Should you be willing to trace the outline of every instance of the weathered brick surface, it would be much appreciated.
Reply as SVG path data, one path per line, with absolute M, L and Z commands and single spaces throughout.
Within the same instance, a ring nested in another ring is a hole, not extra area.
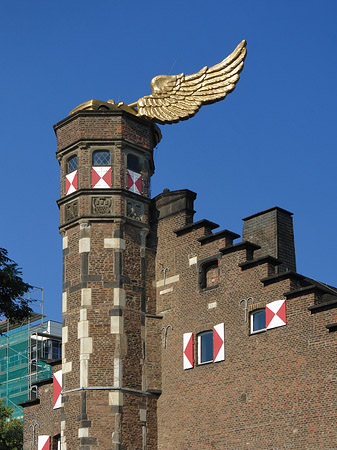
M 157 386 L 145 359 L 145 316 L 147 312 L 147 299 L 151 312 L 155 313 L 155 291 L 152 284 L 154 273 L 154 252 L 146 247 L 146 237 L 149 231 L 149 183 L 153 170 L 152 150 L 157 141 L 155 127 L 146 121 L 140 121 L 131 115 L 107 113 L 78 113 L 55 126 L 58 142 L 58 155 L 61 171 L 61 197 L 59 201 L 61 222 L 61 233 L 67 243 L 64 252 L 64 291 L 67 297 L 67 305 L 63 316 L 68 338 L 63 344 L 64 390 L 64 418 L 65 422 L 64 441 L 68 449 L 138 449 L 145 445 L 147 432 L 152 442 L 156 440 L 156 431 L 155 413 L 149 414 L 149 420 L 145 419 L 148 408 L 156 407 L 156 403 L 146 399 L 158 395 L 145 392 L 149 384 Z M 112 189 L 91 189 L 92 152 L 98 149 L 111 152 Z M 143 181 L 143 195 L 139 196 L 126 190 L 127 156 L 130 152 L 138 157 Z M 78 159 L 78 191 L 65 197 L 65 180 L 68 158 L 75 154 Z M 112 208 L 107 212 L 103 209 L 93 210 L 91 199 L 96 196 L 112 198 Z M 126 207 L 129 200 L 143 204 L 143 216 L 136 219 L 128 216 Z M 67 209 L 72 202 L 77 202 L 77 214 L 70 218 Z M 119 306 L 115 297 L 117 289 L 124 299 Z M 84 360 L 87 365 L 87 378 L 82 366 Z M 83 294 L 90 296 L 89 300 L 83 301 Z M 122 393 L 123 399 L 118 400 L 118 392 Z M 86 337 L 81 339 L 80 332 Z
M 24 406 L 24 450 L 37 449 L 38 435 L 49 435 L 52 439 L 52 445 L 51 450 L 57 450 L 57 447 L 53 438 L 60 434 L 60 426 L 61 408 L 53 409 L 53 383 L 52 378 L 38 385 L 38 395 L 39 403 L 30 405 L 29 402 L 25 402 L 27 406 Z M 54 373 L 61 369 L 61 364 L 52 366 L 52 373 Z M 32 430 L 35 429 L 35 442 L 33 442 L 34 435 Z
M 220 281 L 218 287 L 200 291 L 198 283 L 198 264 L 189 265 L 189 257 L 195 257 L 199 260 L 221 253 L 221 243 L 216 241 L 202 246 L 198 240 L 206 231 L 202 227 L 180 235 L 173 231 L 184 225 L 181 213 L 158 222 L 158 234 L 157 261 L 170 268 L 170 276 L 179 274 L 179 281 L 171 284 L 172 291 L 161 295 L 162 287 L 157 288 L 157 314 L 163 315 L 162 326 L 171 325 L 168 336 L 166 349 L 162 349 L 162 393 L 158 401 L 158 450 L 187 449 L 229 449 L 331 449 L 337 446 L 336 422 L 337 414 L 334 408 L 334 398 L 336 394 L 336 334 L 328 332 L 325 325 L 336 322 L 336 309 L 310 314 L 308 307 L 315 304 L 320 295 L 295 295 L 287 300 L 287 325 L 250 336 L 249 321 L 245 322 L 243 305 L 239 300 L 254 297 L 257 306 L 262 307 L 272 301 L 286 298 L 284 293 L 300 287 L 301 282 L 290 277 L 265 285 L 261 280 L 275 274 L 275 266 L 270 262 L 240 267 L 247 259 L 247 252 L 243 249 L 224 252 L 219 259 Z M 222 362 L 198 365 L 197 358 L 197 335 L 219 323 L 225 323 L 225 339 L 226 359 Z M 194 352 L 195 368 L 183 371 L 182 335 L 187 332 L 194 333 Z M 161 266 L 157 267 L 157 279 L 162 279 Z M 216 307 L 208 307 L 216 302 Z
M 63 448 L 87 450 L 225 450 L 331 450 L 337 448 L 335 395 L 337 379 L 336 326 L 326 327 L 337 322 L 336 292 L 296 273 L 291 214 L 279 208 L 274 208 L 244 219 L 243 242 L 232 243 L 239 235 L 227 230 L 213 232 L 217 225 L 207 220 L 193 223 L 195 193 L 185 190 L 171 192 L 166 190 L 151 201 L 149 197 L 149 182 L 154 170 L 152 150 L 157 141 L 154 125 L 123 112 L 89 111 L 74 114 L 55 126 L 61 172 L 60 228 L 64 241 L 63 274 L 65 295 L 63 357 L 63 415 L 64 427 Z M 287 322 L 285 326 L 254 334 L 250 333 L 249 314 L 273 301 L 286 299 Z M 198 334 L 222 323 L 225 328 L 225 361 L 198 365 Z M 111 189 L 91 189 L 91 153 L 98 149 L 110 151 L 113 180 Z M 126 164 L 129 151 L 139 158 L 143 180 L 143 196 L 131 193 L 126 188 Z M 78 191 L 65 197 L 66 159 L 76 154 L 78 158 Z M 183 333 L 194 333 L 194 369 L 183 370 Z M 128 216 L 127 203 L 141 203 L 142 217 Z M 30 422 L 40 414 L 39 406 L 30 406 L 28 413 Z M 96 211 L 93 207 L 93 197 L 103 198 Z M 250 298 L 245 322 L 244 299 Z M 84 376 L 83 361 L 87 361 L 88 377 Z M 83 290 L 91 295 L 83 301 Z

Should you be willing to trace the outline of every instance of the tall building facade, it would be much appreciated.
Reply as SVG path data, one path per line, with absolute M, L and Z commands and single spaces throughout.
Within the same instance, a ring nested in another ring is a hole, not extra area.
M 117 108 L 113 110 L 78 110 L 56 125 L 57 155 L 61 167 L 60 230 L 63 240 L 63 275 L 62 398 L 54 420 L 59 420 L 60 440 L 35 404 L 25 407 L 25 443 L 31 431 L 30 427 L 40 413 L 39 434 L 40 450 L 60 446 L 62 450 L 194 450 L 301 449 L 324 450 L 337 447 L 337 414 L 334 403 L 336 388 L 337 289 L 297 273 L 292 218 L 292 214 L 282 208 L 274 207 L 244 219 L 242 237 L 230 230 L 213 231 L 219 226 L 209 220 L 193 221 L 195 193 L 185 189 L 171 192 L 167 190 L 150 199 L 150 178 L 154 171 L 152 153 L 160 138 L 160 131 L 152 123 Z M 41 394 L 41 405 L 52 404 L 45 389 Z

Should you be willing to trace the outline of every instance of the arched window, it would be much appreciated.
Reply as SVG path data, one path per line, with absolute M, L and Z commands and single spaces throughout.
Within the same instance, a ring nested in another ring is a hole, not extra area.
M 101 166 L 110 165 L 111 163 L 110 151 L 105 151 L 97 150 L 99 151 L 94 151 L 92 155 L 92 165 L 95 166 Z
M 72 155 L 67 161 L 67 172 L 68 174 L 76 170 L 78 165 L 77 155 Z
M 203 263 L 200 272 L 200 277 L 199 281 L 200 289 L 204 289 L 217 287 L 219 284 L 219 270 L 218 259 Z
M 135 156 L 131 154 L 128 154 L 127 157 L 127 167 L 128 169 L 134 171 L 132 172 L 140 173 L 140 166 L 139 159 Z

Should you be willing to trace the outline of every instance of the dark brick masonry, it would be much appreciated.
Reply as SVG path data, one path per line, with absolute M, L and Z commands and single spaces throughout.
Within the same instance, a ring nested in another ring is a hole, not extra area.
M 79 111 L 55 125 L 61 174 L 60 231 L 63 238 L 63 402 L 61 410 L 50 410 L 54 421 L 49 426 L 45 418 L 49 412 L 51 390 L 39 388 L 39 402 L 27 404 L 24 410 L 26 448 L 30 448 L 29 426 L 40 417 L 44 434 L 61 435 L 61 450 L 304 450 L 331 450 L 337 448 L 337 414 L 335 404 L 337 376 L 336 330 L 337 326 L 337 290 L 297 273 L 291 212 L 275 207 L 244 219 L 242 241 L 234 242 L 240 235 L 226 229 L 216 232 L 218 225 L 208 220 L 193 222 L 195 193 L 185 190 L 171 192 L 167 189 L 151 201 L 149 194 L 150 178 L 154 171 L 152 152 L 161 134 L 152 124 L 121 111 Z M 251 334 L 250 315 L 276 300 L 286 300 L 287 325 Z M 225 360 L 199 364 L 198 335 L 224 323 Z M 111 189 L 91 189 L 92 153 L 97 150 L 109 151 L 111 157 L 112 185 Z M 138 158 L 142 180 L 143 196 L 127 189 L 127 158 L 129 154 Z M 68 159 L 76 154 L 78 160 L 78 190 L 65 196 L 65 180 Z M 183 370 L 183 333 L 193 333 L 194 368 Z

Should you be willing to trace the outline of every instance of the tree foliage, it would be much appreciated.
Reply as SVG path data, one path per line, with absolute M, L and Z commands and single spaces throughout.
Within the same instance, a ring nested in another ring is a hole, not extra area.
M 0 450 L 22 450 L 23 446 L 23 425 L 21 421 L 12 417 L 13 409 L 4 404 L 4 400 L 0 400 Z
M 22 273 L 21 270 L 15 262 L 8 257 L 8 252 L 4 248 L 0 248 L 0 314 L 2 314 L 11 321 L 20 321 L 28 316 L 32 311 L 29 305 L 28 300 L 23 297 L 25 293 L 27 293 L 31 286 L 23 281 L 21 277 Z

